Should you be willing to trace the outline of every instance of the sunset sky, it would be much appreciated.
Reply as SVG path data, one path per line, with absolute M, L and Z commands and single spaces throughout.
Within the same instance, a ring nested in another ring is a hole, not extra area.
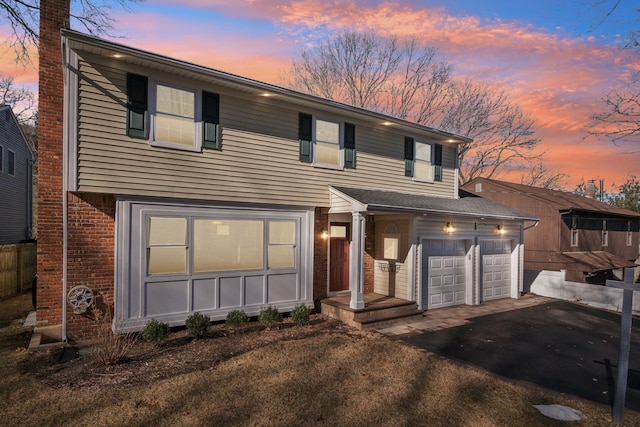
M 343 0 L 328 1 L 310 0 L 192 0 L 172 1 L 149 0 L 133 5 L 130 12 L 115 10 L 112 15 L 117 21 L 112 40 L 127 45 L 267 82 L 277 84 L 300 49 L 310 47 L 338 31 L 374 28 L 381 34 L 413 35 L 436 48 L 441 56 L 453 65 L 453 76 L 495 84 L 504 89 L 535 120 L 541 148 L 547 151 L 546 162 L 550 168 L 570 175 L 564 186 L 571 191 L 581 179 L 605 179 L 605 190 L 611 191 L 611 184 L 622 184 L 630 174 L 639 175 L 640 149 L 637 145 L 618 148 L 609 142 L 585 138 L 582 129 L 598 106 L 597 99 L 612 88 L 624 86 L 633 72 L 640 71 L 639 53 L 621 49 L 630 30 L 640 27 L 637 1 L 623 0 L 614 13 L 603 21 L 604 13 L 613 2 L 599 5 L 599 0 L 541 0 L 531 1 L 503 0 L 425 0 L 403 1 Z M 7 51 L 0 60 L 0 74 L 14 76 L 16 85 L 37 89 L 37 71 L 14 65 L 12 53 Z M 0 31 L 8 35 L 9 28 L 0 25 Z

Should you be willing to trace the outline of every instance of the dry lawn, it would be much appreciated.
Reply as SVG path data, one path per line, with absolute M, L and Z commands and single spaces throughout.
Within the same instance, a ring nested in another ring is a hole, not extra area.
M 235 426 L 292 426 L 303 425 L 336 426 L 550 426 L 558 425 L 610 426 L 610 408 L 564 397 L 532 387 L 497 378 L 480 370 L 448 361 L 374 334 L 362 333 L 317 317 L 314 325 L 303 327 L 287 325 L 279 330 L 266 331 L 256 327 L 234 334 L 212 333 L 209 338 L 193 341 L 186 339 L 183 332 L 174 332 L 167 343 L 157 346 L 139 342 L 130 361 L 114 368 L 99 367 L 88 355 L 62 365 L 56 362 L 57 353 L 28 353 L 26 347 L 30 331 L 20 325 L 29 310 L 30 298 L 27 294 L 0 303 L 0 421 L 8 426 L 77 425 L 124 426 L 194 426 L 198 425 Z M 566 404 L 583 412 L 588 419 L 577 423 L 564 423 L 544 418 L 532 404 Z M 626 413 L 627 426 L 640 426 L 639 416 Z

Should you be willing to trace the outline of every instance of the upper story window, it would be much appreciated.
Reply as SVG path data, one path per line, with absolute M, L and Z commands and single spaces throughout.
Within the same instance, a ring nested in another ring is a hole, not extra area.
M 433 143 L 429 143 L 417 141 L 410 137 L 405 137 L 405 176 L 413 177 L 415 180 L 429 182 L 442 181 L 442 145 Z
M 305 162 L 312 162 L 315 166 L 336 169 L 355 168 L 356 162 L 355 139 L 355 125 L 335 120 L 314 117 L 308 114 L 299 113 L 299 160 Z
M 179 87 L 171 84 L 149 81 L 148 77 L 131 74 L 127 74 L 127 133 L 130 137 L 149 139 L 152 145 L 196 151 L 204 148 L 220 149 L 219 108 L 219 95 L 191 88 Z
M 341 141 L 340 123 L 332 121 L 316 119 L 314 123 L 315 124 L 314 141 L 314 165 L 339 168 L 343 168 L 343 163 Z
M 10 175 L 14 176 L 15 174 L 15 154 L 12 150 L 7 150 L 7 173 Z
M 199 140 L 197 138 L 195 100 L 196 102 L 196 92 L 192 90 L 186 90 L 162 84 L 156 84 L 155 110 L 153 131 L 153 135 L 152 139 L 154 143 L 172 145 L 177 145 L 181 147 L 192 147 L 196 149 L 200 148 Z

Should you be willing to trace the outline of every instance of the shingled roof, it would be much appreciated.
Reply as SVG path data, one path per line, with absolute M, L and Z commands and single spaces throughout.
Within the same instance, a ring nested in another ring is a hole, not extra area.
M 368 211 L 375 210 L 400 211 L 404 212 L 438 214 L 517 220 L 530 221 L 537 221 L 538 219 L 514 209 L 480 197 L 464 191 L 460 191 L 460 198 L 452 199 L 399 192 L 366 189 L 336 186 L 329 187 L 338 191 L 341 195 L 365 205 Z
M 567 212 L 570 211 L 579 211 L 614 214 L 627 217 L 640 217 L 640 213 L 608 204 L 592 198 L 582 196 L 568 192 L 548 189 L 520 184 L 483 178 L 477 178 L 468 182 L 465 186 L 473 191 L 473 184 L 486 182 L 504 189 L 507 193 L 511 192 L 523 194 L 546 202 L 551 206 L 559 211 Z

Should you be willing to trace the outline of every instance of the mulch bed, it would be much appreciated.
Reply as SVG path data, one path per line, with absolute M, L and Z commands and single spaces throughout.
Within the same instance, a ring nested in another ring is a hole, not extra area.
M 257 322 L 252 322 L 237 330 L 230 330 L 223 324 L 212 325 L 204 337 L 197 339 L 191 338 L 184 329 L 172 331 L 168 338 L 158 343 L 145 341 L 139 338 L 128 352 L 125 360 L 117 365 L 107 366 L 99 362 L 91 353 L 91 347 L 77 347 L 75 353 L 77 357 L 67 361 L 60 361 L 69 355 L 69 350 L 63 355 L 61 349 L 50 349 L 31 353 L 22 366 L 23 372 L 29 372 L 44 384 L 56 388 L 67 387 L 78 390 L 104 390 L 142 385 L 199 370 L 204 370 L 240 354 L 281 341 L 297 340 L 331 332 L 356 333 L 356 331 L 333 319 L 325 318 L 319 314 L 311 315 L 310 324 L 303 326 L 297 325 L 288 317 L 278 327 L 266 329 Z

